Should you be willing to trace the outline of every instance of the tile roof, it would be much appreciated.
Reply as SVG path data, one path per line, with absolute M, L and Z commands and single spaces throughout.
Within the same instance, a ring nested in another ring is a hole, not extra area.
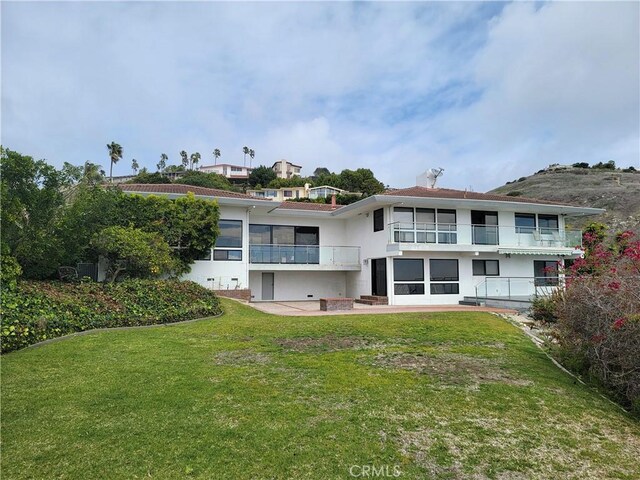
M 382 195 L 392 196 L 413 197 L 447 199 L 465 199 L 476 200 L 499 201 L 535 204 L 558 205 L 567 205 L 559 202 L 520 197 L 484 193 L 451 189 L 439 188 L 430 188 L 417 186 L 407 188 L 394 190 L 386 190 Z
M 184 194 L 192 191 L 195 195 L 206 196 L 256 200 L 256 198 L 245 194 L 222 190 L 182 184 L 119 184 L 115 186 L 127 192 L 144 193 Z
M 341 205 L 337 205 L 334 209 L 331 204 L 310 203 L 302 202 L 286 201 L 281 203 L 278 207 L 278 209 L 304 210 L 311 211 L 334 211 L 342 207 Z

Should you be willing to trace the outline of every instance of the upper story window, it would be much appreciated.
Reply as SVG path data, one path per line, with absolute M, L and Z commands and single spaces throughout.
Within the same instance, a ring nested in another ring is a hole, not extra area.
M 242 221 L 238 220 L 220 219 L 218 223 L 219 229 L 219 234 L 213 252 L 213 260 L 220 261 L 242 261 Z
M 557 215 L 546 215 L 538 214 L 538 223 L 540 230 L 541 228 L 541 233 L 550 233 L 557 232 L 559 228 L 559 220 Z
M 536 218 L 535 214 L 521 213 L 515 213 L 515 221 L 516 233 L 529 233 L 533 232 L 536 228 Z
M 252 245 L 292 245 L 315 246 L 319 245 L 319 227 L 311 226 L 288 226 L 251 224 L 249 227 L 249 243 Z
M 376 232 L 384 230 L 384 210 L 385 209 L 382 208 L 374 210 L 373 215 L 373 231 Z
M 242 172 L 243 170 L 243 168 L 241 167 L 231 167 L 231 171 L 234 172 Z
M 393 211 L 394 221 L 394 241 L 399 242 L 405 242 L 453 244 L 457 244 L 457 228 L 456 211 L 449 209 L 409 208 L 411 207 L 395 207 Z
M 222 219 L 218 221 L 219 230 L 220 232 L 216 241 L 215 247 L 242 247 L 242 220 L 232 220 Z

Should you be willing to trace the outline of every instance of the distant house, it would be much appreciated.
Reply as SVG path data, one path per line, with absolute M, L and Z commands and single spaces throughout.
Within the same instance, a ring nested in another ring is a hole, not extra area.
M 308 183 L 301 187 L 294 187 L 272 188 L 246 190 L 248 194 L 253 197 L 275 201 L 284 201 L 294 199 L 309 198 L 311 199 L 326 198 L 336 195 L 362 195 L 358 193 L 349 192 L 345 190 L 330 186 L 311 187 Z
M 238 180 L 247 180 L 250 174 L 253 169 L 250 167 L 228 164 L 217 164 L 215 165 L 204 165 L 199 167 L 199 171 L 206 173 L 216 173 L 222 175 L 231 180 L 235 179 Z
M 276 174 L 278 178 L 288 179 L 297 176 L 301 176 L 301 166 L 292 163 L 288 161 L 283 159 L 278 161 L 273 164 L 272 168 Z

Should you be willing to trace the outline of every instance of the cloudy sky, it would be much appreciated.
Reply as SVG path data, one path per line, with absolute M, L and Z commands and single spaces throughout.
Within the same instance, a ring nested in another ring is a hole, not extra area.
M 4 146 L 59 165 L 66 161 L 76 164 L 89 160 L 108 167 L 106 144 L 113 140 L 124 146 L 124 159 L 114 167 L 114 174 L 129 174 L 132 157 L 153 170 L 162 152 L 177 164 L 180 150 L 201 152 L 205 164 L 213 163 L 213 148 L 222 150 L 221 162 L 242 164 L 244 144 L 256 150 L 255 164 L 271 164 L 282 157 L 302 165 L 304 175 L 321 165 L 336 171 L 368 167 L 386 184 L 396 187 L 415 185 L 415 176 L 430 167 L 445 167 L 441 186 L 485 191 L 554 163 L 614 161 L 623 166 L 640 166 L 640 73 L 639 2 L 580 3 L 317 3 L 107 2 L 19 3 L 1 2 L 2 110 L 1 141 Z

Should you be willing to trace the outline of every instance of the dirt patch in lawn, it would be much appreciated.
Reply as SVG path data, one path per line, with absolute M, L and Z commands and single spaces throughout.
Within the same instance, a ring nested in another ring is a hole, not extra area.
M 477 386 L 482 383 L 500 382 L 520 386 L 529 386 L 533 384 L 531 381 L 514 377 L 507 371 L 494 359 L 454 353 L 445 353 L 434 356 L 419 352 L 414 353 L 400 352 L 389 352 L 376 355 L 371 361 L 371 365 L 382 368 L 407 370 L 435 377 L 449 384 L 459 385 L 472 384 Z
M 346 336 L 342 337 L 333 335 L 326 335 L 328 336 L 312 337 L 280 338 L 273 341 L 286 351 L 299 353 L 303 352 L 308 353 L 329 352 L 350 349 L 362 349 L 383 348 L 392 345 L 376 339 L 354 336 Z
M 268 353 L 257 352 L 253 350 L 247 349 L 245 350 L 233 350 L 220 352 L 214 356 L 214 363 L 217 365 L 231 365 L 235 366 L 252 365 L 263 365 L 271 362 L 271 357 Z

